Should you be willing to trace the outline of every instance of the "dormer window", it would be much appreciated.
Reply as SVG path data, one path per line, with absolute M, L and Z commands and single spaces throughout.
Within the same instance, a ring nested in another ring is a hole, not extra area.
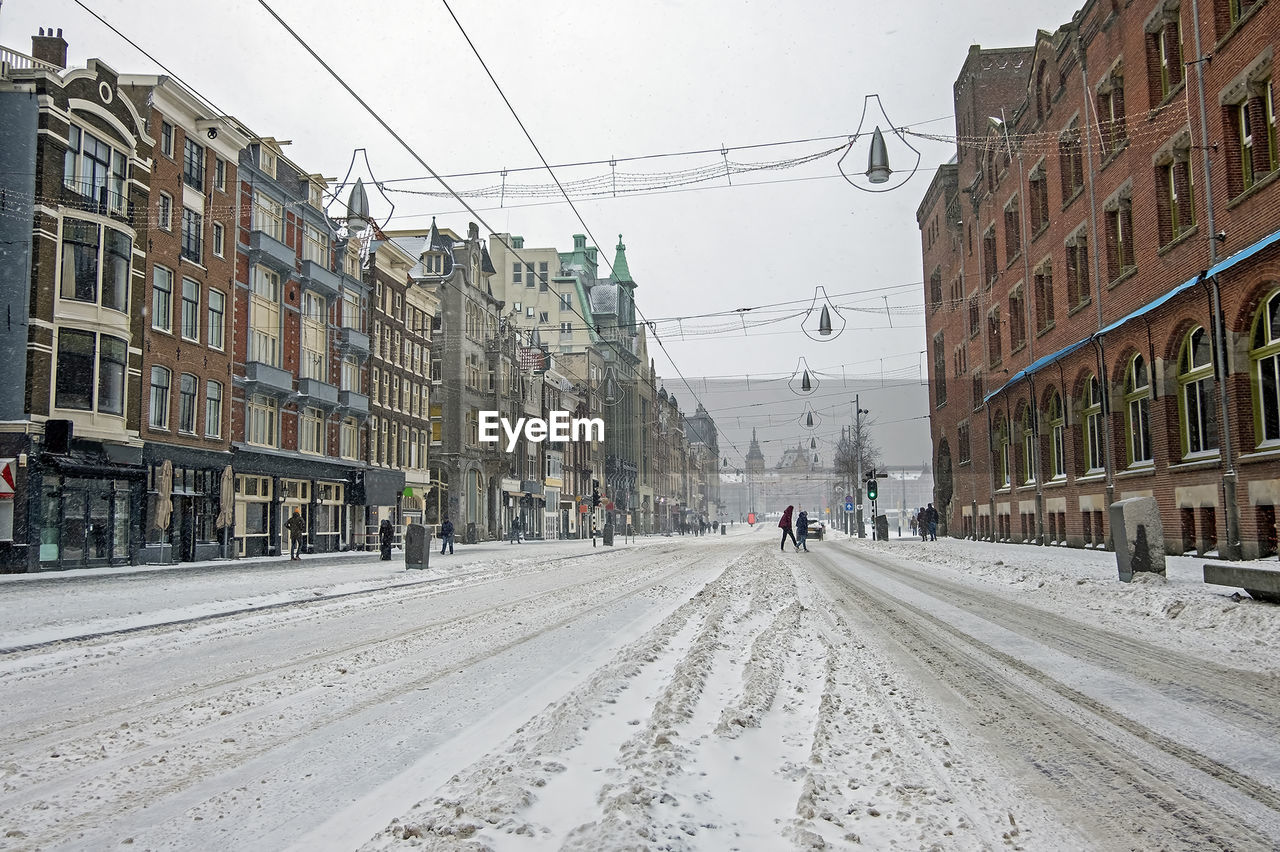
M 274 180 L 276 176 L 277 157 L 274 151 L 264 144 L 260 144 L 258 155 L 258 167 Z

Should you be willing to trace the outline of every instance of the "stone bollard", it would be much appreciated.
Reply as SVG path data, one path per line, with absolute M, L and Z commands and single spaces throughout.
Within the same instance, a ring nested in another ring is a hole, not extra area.
M 421 524 L 410 524 L 405 527 L 404 541 L 406 569 L 429 569 L 430 543 L 430 532 Z
M 1136 572 L 1149 572 L 1165 576 L 1165 544 L 1162 525 L 1156 499 L 1149 497 L 1134 497 L 1114 502 L 1108 509 L 1120 580 L 1128 583 Z

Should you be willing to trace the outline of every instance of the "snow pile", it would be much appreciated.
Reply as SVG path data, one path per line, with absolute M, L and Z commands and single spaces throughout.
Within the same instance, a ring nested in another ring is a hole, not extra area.
M 884 542 L 860 541 L 851 546 L 903 564 L 928 564 L 967 582 L 977 579 L 991 591 L 1044 610 L 1099 624 L 1122 635 L 1205 656 L 1206 645 L 1216 658 L 1231 657 L 1231 666 L 1280 673 L 1280 660 L 1273 650 L 1280 642 L 1280 606 L 1256 601 L 1231 588 L 1204 584 L 1202 570 L 1206 558 L 1166 557 L 1166 576 L 1139 573 L 1130 584 L 1118 581 L 1115 553 L 1054 547 L 1016 546 L 950 539 L 934 542 L 892 540 Z M 1274 559 L 1249 564 L 1280 570 Z

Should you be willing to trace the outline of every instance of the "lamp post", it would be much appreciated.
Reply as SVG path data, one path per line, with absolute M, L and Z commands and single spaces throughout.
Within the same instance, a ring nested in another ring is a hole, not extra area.
M 856 481 L 855 485 L 857 537 L 865 538 L 865 532 L 863 524 L 863 475 L 861 445 L 861 416 L 870 412 L 860 408 L 860 395 L 855 395 L 854 447 L 856 459 Z

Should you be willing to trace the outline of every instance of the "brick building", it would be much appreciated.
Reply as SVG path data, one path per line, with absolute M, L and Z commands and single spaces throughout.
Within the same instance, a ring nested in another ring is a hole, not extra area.
M 133 563 L 142 538 L 140 518 L 146 477 L 140 434 L 144 272 L 147 259 L 151 138 L 146 119 L 123 94 L 117 72 L 94 58 L 83 68 L 66 70 L 67 44 L 60 31 L 33 36 L 31 57 L 6 49 L 0 68 L 0 192 L 7 212 L 0 219 L 0 294 L 7 319 L 0 328 L 0 526 L 0 571 L 21 571 Z
M 385 518 L 397 526 L 410 522 L 423 523 L 427 518 L 426 498 L 432 489 L 427 460 L 432 435 L 430 377 L 432 325 L 440 309 L 435 288 L 414 281 L 413 274 L 422 259 L 393 240 L 375 240 L 371 247 L 371 265 L 365 276 L 372 276 L 369 445 L 368 462 L 371 469 L 399 472 L 400 491 L 383 488 L 377 502 L 371 502 L 365 529 L 371 531 Z M 438 524 L 439 513 L 433 505 L 430 521 Z
M 955 83 L 956 156 L 939 170 L 917 212 L 923 250 L 937 502 L 951 535 L 1100 547 L 1110 544 L 1106 509 L 1113 500 L 1149 495 L 1159 502 L 1169 550 L 1253 557 L 1275 551 L 1275 507 L 1280 498 L 1280 221 L 1272 58 L 1280 32 L 1280 8 L 1264 2 L 1203 0 L 1197 20 L 1188 1 L 1089 2 L 1056 32 L 1039 31 L 1033 46 L 1003 50 L 971 49 Z
M 377 490 L 362 460 L 362 433 L 369 404 L 364 389 L 368 369 L 359 352 L 366 334 L 369 293 L 362 275 L 359 241 L 364 236 L 356 190 L 347 205 L 355 210 L 356 233 L 349 234 L 325 215 L 329 189 L 323 177 L 305 172 L 284 157 L 279 141 L 258 137 L 241 154 L 239 166 L 239 221 L 233 321 L 233 385 L 231 406 L 236 496 L 234 526 L 237 555 L 280 554 L 285 543 L 282 523 L 297 509 L 306 521 L 308 547 L 321 552 L 352 547 L 354 520 Z
M 141 419 L 140 426 L 148 484 L 141 561 L 189 561 L 223 556 L 218 526 L 222 478 L 231 461 L 230 397 L 232 376 L 229 319 L 236 258 L 236 207 L 239 153 L 248 142 L 248 133 L 226 117 L 218 116 L 191 93 L 167 77 L 122 76 L 120 85 L 144 118 L 154 142 L 148 154 L 151 163 L 150 228 L 144 271 Z

